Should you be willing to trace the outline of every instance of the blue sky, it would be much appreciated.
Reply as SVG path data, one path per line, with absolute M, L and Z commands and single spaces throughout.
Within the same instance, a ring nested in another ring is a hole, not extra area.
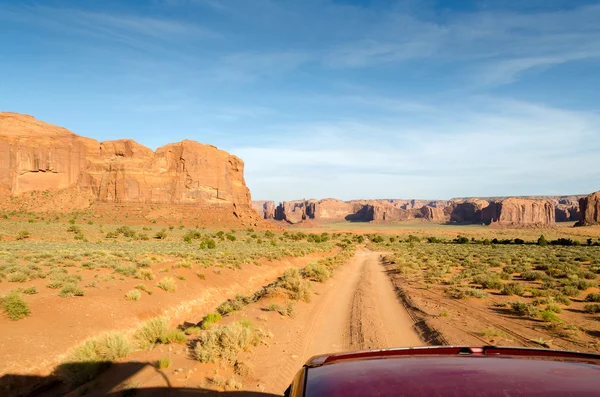
M 25 113 L 99 140 L 131 138 L 154 149 L 171 142 L 187 139 L 213 144 L 241 157 L 246 162 L 246 179 L 254 199 L 287 200 L 301 198 L 420 198 L 443 199 L 459 196 L 530 195 L 586 193 L 600 188 L 600 1 L 550 0 L 516 1 L 350 1 L 180 0 L 128 1 L 0 1 L 0 110 Z

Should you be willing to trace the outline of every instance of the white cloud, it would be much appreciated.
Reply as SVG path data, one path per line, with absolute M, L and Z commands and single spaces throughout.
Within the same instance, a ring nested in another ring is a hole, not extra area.
M 597 164 L 600 147 L 600 137 L 597 129 L 600 124 L 600 116 L 592 113 L 576 112 L 517 101 L 492 98 L 473 98 L 468 104 L 452 105 L 439 109 L 442 118 L 439 122 L 419 131 L 400 129 L 392 123 L 387 125 L 359 123 L 353 124 L 354 131 L 347 128 L 349 123 L 335 124 L 300 125 L 293 127 L 286 140 L 270 147 L 237 147 L 233 151 L 245 160 L 247 181 L 255 197 L 263 199 L 290 200 L 309 196 L 319 198 L 334 196 L 345 199 L 375 197 L 424 198 L 445 198 L 470 195 L 489 196 L 507 194 L 506 187 L 513 194 L 549 194 L 549 187 L 558 190 L 569 187 L 574 178 L 591 188 L 598 177 Z

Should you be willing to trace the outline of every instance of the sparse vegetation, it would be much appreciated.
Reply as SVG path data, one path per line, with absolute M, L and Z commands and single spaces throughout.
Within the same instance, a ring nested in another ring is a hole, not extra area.
M 12 320 L 16 321 L 26 317 L 30 315 L 31 313 L 29 306 L 23 297 L 22 294 L 17 291 L 12 291 L 5 296 L 0 298 L 0 302 L 2 309 L 8 316 Z
M 170 368 L 171 366 L 171 361 L 169 357 L 165 357 L 158 360 L 157 363 L 156 367 L 161 370 Z
M 177 288 L 177 285 L 175 279 L 171 277 L 165 277 L 159 281 L 156 285 L 158 288 L 162 289 L 167 292 L 175 292 Z
M 132 290 L 130 290 L 130 291 L 126 293 L 125 298 L 126 300 L 135 301 L 139 301 L 141 298 L 141 293 L 136 289 Z
M 234 365 L 237 361 L 238 354 L 242 351 L 246 351 L 262 342 L 269 335 L 262 330 L 256 327 L 247 321 L 241 321 L 223 326 L 216 326 L 201 334 L 194 348 L 195 356 L 202 363 L 217 362 L 227 365 Z
M 204 330 L 206 330 L 210 328 L 213 324 L 221 320 L 222 318 L 221 314 L 217 313 L 209 313 L 211 314 L 206 315 L 201 322 L 201 323 L 200 327 Z

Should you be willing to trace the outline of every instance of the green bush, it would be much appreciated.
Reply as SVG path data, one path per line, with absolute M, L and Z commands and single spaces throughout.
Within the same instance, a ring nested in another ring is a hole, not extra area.
M 569 297 L 575 297 L 579 296 L 580 292 L 578 288 L 573 286 L 566 286 L 561 289 L 562 294 L 563 294 Z
M 479 289 L 468 287 L 454 287 L 454 286 L 447 289 L 446 291 L 451 298 L 456 299 L 465 299 L 471 297 L 482 299 L 489 295 L 484 291 Z
M 591 293 L 587 295 L 585 299 L 586 302 L 600 302 L 600 293 Z
M 134 301 L 139 301 L 141 298 L 141 293 L 136 289 L 132 290 L 131 290 L 125 295 L 125 299 L 127 300 Z
M 7 314 L 10 319 L 15 321 L 26 317 L 30 315 L 31 311 L 28 304 L 24 299 L 22 295 L 17 291 L 12 291 L 5 296 L 0 299 L 0 303 L 4 312 Z
M 310 302 L 311 288 L 310 282 L 303 278 L 299 269 L 295 268 L 289 268 L 284 271 L 284 275 L 280 277 L 276 283 L 276 286 L 280 287 L 288 291 L 291 299 L 296 300 L 302 300 L 306 302 Z
M 77 285 L 75 284 L 66 284 L 61 290 L 59 294 L 59 296 L 65 298 L 77 296 L 83 296 L 85 295 L 85 291 Z
M 332 274 L 331 273 L 330 269 L 326 266 L 318 262 L 314 262 L 308 264 L 302 271 L 304 277 L 318 282 L 323 282 L 330 278 Z
M 121 333 L 112 333 L 88 340 L 77 347 L 67 356 L 66 362 L 60 365 L 55 371 L 58 376 L 64 380 L 69 382 L 73 387 L 83 384 L 95 378 L 99 373 L 107 368 L 113 360 L 124 357 L 132 351 L 132 347 L 128 340 Z
M 511 305 L 512 310 L 517 314 L 522 316 L 526 316 L 534 318 L 538 316 L 539 314 L 539 309 L 533 305 L 522 302 L 512 302 Z
M 30 237 L 30 235 L 29 231 L 24 230 L 19 232 L 16 238 L 16 240 L 22 240 L 26 239 Z
M 562 321 L 553 311 L 547 309 L 543 311 L 542 311 L 540 315 L 541 319 L 545 322 L 547 322 L 556 324 L 560 324 L 564 323 Z
M 164 291 L 171 292 L 175 292 L 177 288 L 177 285 L 175 279 L 171 277 L 165 277 L 155 285 L 159 288 L 163 289 Z
M 167 238 L 167 234 L 165 229 L 163 229 L 155 234 L 154 238 L 157 239 L 162 240 Z
M 502 294 L 505 295 L 511 296 L 512 295 L 523 296 L 525 293 L 525 289 L 521 284 L 515 283 L 507 283 L 502 290 Z
M 171 362 L 170 358 L 166 357 L 162 358 L 157 361 L 157 368 L 163 370 L 161 369 L 166 369 L 170 367 L 172 363 Z
M 221 314 L 217 313 L 211 313 L 207 315 L 206 315 L 201 322 L 200 326 L 203 330 L 207 330 L 208 329 L 215 323 L 221 320 L 222 318 Z
M 484 274 L 475 276 L 472 283 L 479 284 L 486 289 L 490 289 L 499 290 L 503 288 L 504 284 L 496 275 L 492 276 Z
M 157 344 L 163 343 L 169 330 L 169 325 L 170 319 L 165 316 L 157 317 L 147 321 L 134 333 L 134 338 L 141 349 L 145 349 L 150 348 Z
M 600 303 L 591 303 L 593 304 L 588 304 L 584 306 L 584 311 L 591 314 L 600 313 Z
M 268 335 L 260 329 L 255 327 L 247 321 L 240 321 L 229 325 L 213 327 L 205 333 L 201 334 L 194 348 L 195 355 L 198 361 L 205 363 L 218 362 L 228 365 L 234 365 L 237 361 L 238 354 L 242 351 L 248 351 L 252 346 L 256 346 Z

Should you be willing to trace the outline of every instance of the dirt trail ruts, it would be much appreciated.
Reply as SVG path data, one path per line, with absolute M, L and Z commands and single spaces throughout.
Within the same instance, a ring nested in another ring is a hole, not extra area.
M 287 387 L 295 373 L 307 359 L 314 355 L 355 350 L 396 347 L 419 346 L 424 345 L 413 326 L 413 322 L 398 298 L 380 260 L 380 253 L 360 249 L 355 256 L 335 274 L 334 278 L 317 290 L 312 303 L 299 310 L 295 318 L 288 323 L 287 335 L 275 335 L 275 339 L 266 353 L 256 355 L 254 364 L 258 371 L 258 377 L 266 387 L 265 391 L 280 393 Z

